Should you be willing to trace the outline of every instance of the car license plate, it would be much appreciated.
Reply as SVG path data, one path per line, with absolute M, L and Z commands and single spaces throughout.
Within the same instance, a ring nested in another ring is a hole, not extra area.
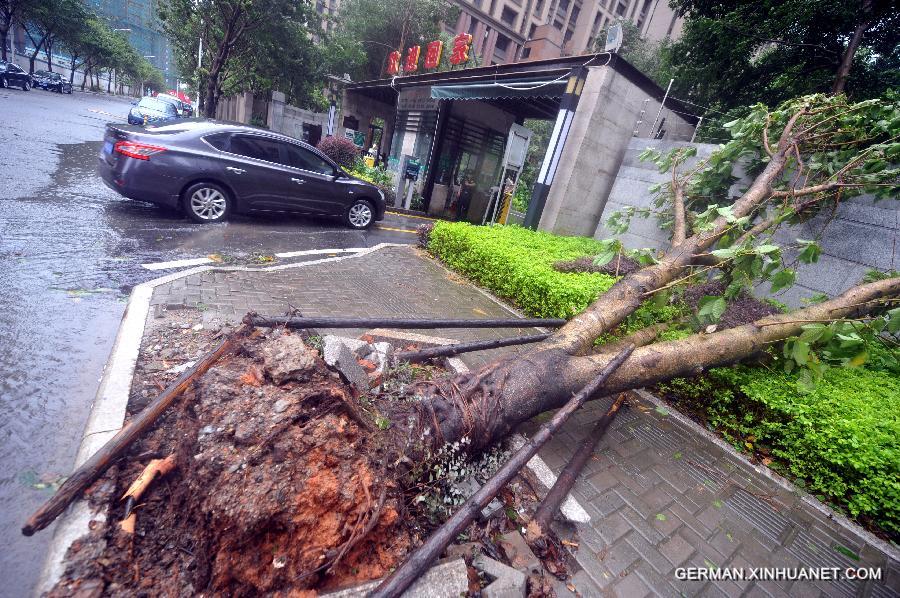
M 113 143 L 110 141 L 105 141 L 103 149 L 103 153 L 107 155 L 111 155 L 113 150 Z

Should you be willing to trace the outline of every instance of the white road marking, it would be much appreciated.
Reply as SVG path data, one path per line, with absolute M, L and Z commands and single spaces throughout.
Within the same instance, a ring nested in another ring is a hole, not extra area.
M 207 258 L 194 258 L 192 259 L 186 259 L 155 263 L 142 264 L 142 267 L 149 270 L 159 270 L 192 266 L 214 263 L 214 260 Z
M 365 250 L 367 248 L 345 248 L 343 249 L 324 249 L 306 250 L 290 252 L 276 253 L 274 257 L 283 258 L 287 258 L 304 256 L 309 255 L 331 254 L 346 253 L 357 253 Z

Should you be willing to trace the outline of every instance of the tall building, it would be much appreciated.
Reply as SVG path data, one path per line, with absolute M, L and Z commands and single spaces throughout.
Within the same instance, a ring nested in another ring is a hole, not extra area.
M 682 22 L 669 6 L 667 0 L 452 0 L 461 10 L 455 26 L 446 28 L 451 33 L 467 32 L 473 36 L 473 50 L 481 59 L 483 64 L 499 64 L 525 60 L 546 59 L 580 54 L 592 50 L 593 41 L 603 28 L 616 20 L 629 20 L 639 28 L 643 37 L 656 40 L 680 35 Z
M 162 72 L 168 86 L 174 87 L 179 76 L 168 40 L 160 30 L 155 11 L 155 0 L 90 0 L 89 5 L 99 16 L 106 18 L 112 28 L 122 30 L 133 47 L 152 64 Z

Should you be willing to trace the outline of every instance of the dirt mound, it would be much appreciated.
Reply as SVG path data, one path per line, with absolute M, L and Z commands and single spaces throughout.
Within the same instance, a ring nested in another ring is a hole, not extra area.
M 641 267 L 639 263 L 625 255 L 620 254 L 610 262 L 602 266 L 595 266 L 593 262 L 594 258 L 591 256 L 586 256 L 572 260 L 566 261 L 561 261 L 554 263 L 553 267 L 558 271 L 566 273 L 601 273 L 616 276 L 623 276 L 631 273 L 637 270 Z
M 770 304 L 755 298 L 746 292 L 742 292 L 734 299 L 728 302 L 725 310 L 718 323 L 719 329 L 726 329 L 749 323 L 769 315 L 780 313 L 778 309 Z M 705 296 L 720 296 L 725 292 L 726 286 L 722 281 L 713 281 L 704 284 L 691 286 L 685 289 L 683 297 L 684 302 L 693 309 L 696 310 L 700 300 Z
M 355 583 L 386 575 L 407 552 L 412 541 L 404 523 L 402 493 L 387 473 L 383 449 L 352 413 L 350 391 L 297 336 L 286 334 L 274 338 L 249 340 L 238 355 L 225 359 L 209 371 L 152 433 L 134 447 L 126 463 L 94 485 L 114 483 L 118 497 L 151 457 L 176 452 L 178 468 L 157 483 L 139 509 L 136 535 L 122 533 L 114 520 L 70 551 L 70 567 L 51 595 L 58 596 L 97 591 L 110 595 L 191 595 L 199 592 L 238 596 L 272 592 L 295 593 Z M 290 351 L 299 365 L 288 372 L 265 359 L 277 355 L 281 364 Z M 110 510 L 112 520 L 121 516 L 121 506 Z

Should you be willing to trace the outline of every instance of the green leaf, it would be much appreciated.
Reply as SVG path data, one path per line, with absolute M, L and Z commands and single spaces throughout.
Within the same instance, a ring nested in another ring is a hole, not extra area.
M 727 307 L 724 297 L 720 296 L 712 296 L 706 295 L 698 302 L 698 316 L 707 318 L 712 322 L 717 322 L 725 311 Z
M 756 252 L 762 254 L 766 254 L 776 252 L 780 250 L 780 247 L 770 244 L 764 244 L 758 246 L 755 248 Z
M 814 241 L 798 239 L 798 241 L 803 247 L 803 248 L 798 255 L 798 259 L 805 264 L 811 264 L 818 261 L 821 251 L 821 246 Z
M 799 339 L 793 342 L 791 355 L 792 359 L 799 365 L 805 365 L 808 361 L 810 347 L 808 343 Z
M 713 256 L 722 259 L 730 259 L 736 255 L 740 248 L 736 247 L 727 247 L 729 248 L 717 249 L 710 252 Z
M 597 267 L 601 267 L 611 262 L 615 257 L 618 252 L 614 249 L 609 249 L 603 251 L 595 256 L 593 261 L 593 265 Z
M 775 293 L 782 289 L 793 285 L 796 277 L 796 274 L 794 270 L 785 269 L 778 272 L 773 276 L 771 281 L 772 283 L 771 292 Z

